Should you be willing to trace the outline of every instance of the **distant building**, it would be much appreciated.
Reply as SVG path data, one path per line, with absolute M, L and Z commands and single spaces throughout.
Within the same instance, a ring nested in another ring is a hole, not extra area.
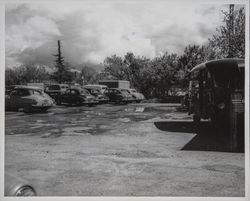
M 99 83 L 101 85 L 105 85 L 110 88 L 116 88 L 129 89 L 130 87 L 130 83 L 129 81 L 121 80 L 100 80 Z

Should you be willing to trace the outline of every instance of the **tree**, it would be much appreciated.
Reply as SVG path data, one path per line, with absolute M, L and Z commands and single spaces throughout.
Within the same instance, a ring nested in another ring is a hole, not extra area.
M 16 73 L 14 69 L 6 69 L 5 72 L 5 85 L 7 86 L 20 84 Z
M 243 58 L 245 57 L 245 12 L 244 8 L 241 8 L 237 10 L 233 11 L 232 6 L 234 5 L 230 5 L 231 11 L 230 9 L 231 12 L 222 11 L 224 15 L 224 25 L 223 25 L 216 29 L 218 33 L 212 37 L 209 41 L 211 46 L 216 53 L 216 58 L 234 57 Z
M 84 83 L 84 84 L 88 84 L 88 83 L 92 84 L 95 83 L 95 82 L 97 78 L 97 74 L 96 70 L 90 67 L 86 66 L 84 66 L 81 71 L 81 77 Z
M 127 80 L 128 78 L 126 74 L 126 65 L 124 63 L 123 58 L 116 55 L 111 55 L 113 56 L 107 57 L 104 61 L 104 65 L 105 69 L 104 70 L 104 74 L 106 75 L 106 79 L 114 79 L 123 80 Z
M 64 61 L 64 57 L 62 56 L 61 49 L 60 40 L 58 40 L 58 54 L 54 55 L 56 58 L 55 62 L 55 66 L 56 70 L 52 76 L 52 78 L 56 80 L 57 82 L 61 83 L 68 82 L 72 82 L 73 77 L 74 77 L 71 72 L 69 72 L 65 65 Z
M 6 85 L 11 85 L 26 84 L 30 82 L 43 82 L 49 79 L 49 75 L 47 71 L 46 70 L 45 66 L 38 65 L 34 64 L 24 64 L 11 69 L 6 69 L 5 74 L 5 79 Z
M 169 95 L 169 92 L 171 88 L 175 86 L 177 80 L 176 79 L 178 63 L 177 56 L 176 54 L 169 54 L 167 51 L 163 56 L 157 57 L 156 58 L 152 60 L 151 64 L 153 71 L 153 77 L 152 79 L 154 88 L 153 89 L 153 93 L 155 97 L 162 98 Z
M 178 59 L 178 71 L 177 75 L 178 79 L 178 84 L 183 88 L 187 88 L 188 86 L 188 79 L 189 81 L 188 75 L 190 70 L 197 65 L 206 61 L 210 60 L 215 59 L 215 53 L 211 47 L 210 45 L 206 46 L 202 45 L 202 46 L 197 45 L 193 44 L 195 45 L 187 45 L 189 46 L 185 47 L 184 52 Z

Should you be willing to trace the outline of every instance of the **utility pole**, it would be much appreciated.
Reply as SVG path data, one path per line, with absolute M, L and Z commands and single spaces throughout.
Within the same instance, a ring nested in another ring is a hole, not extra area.
M 233 50 L 232 46 L 233 47 L 232 43 L 233 43 L 232 39 L 234 34 L 234 4 L 230 4 L 229 7 L 229 45 L 228 56 L 229 58 L 233 57 Z

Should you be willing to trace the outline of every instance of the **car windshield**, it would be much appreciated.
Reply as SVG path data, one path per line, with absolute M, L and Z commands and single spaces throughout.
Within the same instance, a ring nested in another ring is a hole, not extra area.
M 81 89 L 81 94 L 88 95 L 90 95 L 89 91 L 86 89 Z
M 32 95 L 43 95 L 42 92 L 43 91 L 35 90 L 31 90 L 33 89 L 29 90 L 29 94 Z
M 96 89 L 91 89 L 90 93 L 91 92 L 93 94 L 97 94 L 101 93 L 100 90 Z
M 124 90 L 121 90 L 123 94 L 128 95 L 129 95 L 129 92 L 127 90 L 123 89 Z

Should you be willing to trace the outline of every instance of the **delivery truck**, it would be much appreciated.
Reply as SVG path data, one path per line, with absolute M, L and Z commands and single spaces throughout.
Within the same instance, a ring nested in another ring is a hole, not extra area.
M 109 88 L 116 88 L 125 89 L 129 89 L 130 87 L 130 83 L 129 81 L 121 80 L 100 80 L 99 83 L 101 85 L 105 85 Z

